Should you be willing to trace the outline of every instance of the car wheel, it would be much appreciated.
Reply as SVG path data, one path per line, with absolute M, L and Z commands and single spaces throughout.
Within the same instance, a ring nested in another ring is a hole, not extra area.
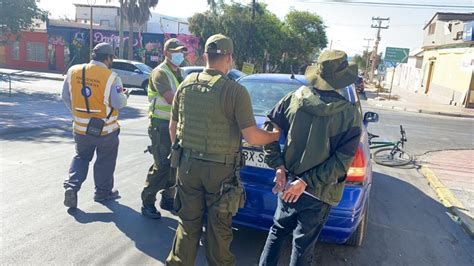
M 362 245 L 365 234 L 367 229 L 368 219 L 369 202 L 367 200 L 367 202 L 364 208 L 364 212 L 363 217 L 357 228 L 346 242 L 345 244 L 349 246 L 351 246 L 358 247 Z
M 148 91 L 148 85 L 149 81 L 147 80 L 145 80 L 142 84 L 142 86 L 141 86 L 145 93 L 146 95 Z

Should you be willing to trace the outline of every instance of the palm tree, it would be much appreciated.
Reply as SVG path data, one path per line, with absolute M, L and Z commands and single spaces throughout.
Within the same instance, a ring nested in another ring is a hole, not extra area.
M 215 13 L 217 9 L 218 6 L 223 4 L 223 0 L 207 0 L 208 5 L 213 12 Z
M 128 59 L 131 60 L 133 59 L 133 53 L 134 31 L 134 23 L 139 25 L 143 25 L 148 21 L 151 16 L 151 12 L 150 9 L 154 7 L 158 4 L 158 0 L 123 0 L 123 7 L 120 9 L 123 10 L 125 16 L 128 22 L 129 28 L 128 51 Z

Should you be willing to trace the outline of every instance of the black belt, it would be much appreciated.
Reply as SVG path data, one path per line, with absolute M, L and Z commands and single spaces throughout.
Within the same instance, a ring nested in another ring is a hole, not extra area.
M 186 157 L 197 159 L 205 161 L 220 163 L 228 165 L 240 165 L 241 161 L 241 156 L 240 152 L 233 154 L 222 154 L 210 153 L 200 152 L 188 149 L 183 149 L 183 156 Z

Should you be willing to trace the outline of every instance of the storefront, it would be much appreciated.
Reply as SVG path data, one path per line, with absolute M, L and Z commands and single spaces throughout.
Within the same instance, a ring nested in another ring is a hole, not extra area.
M 10 36 L 8 44 L 4 46 L 5 65 L 8 67 L 29 70 L 48 70 L 48 34 L 45 32 L 23 32 L 19 38 L 16 36 Z

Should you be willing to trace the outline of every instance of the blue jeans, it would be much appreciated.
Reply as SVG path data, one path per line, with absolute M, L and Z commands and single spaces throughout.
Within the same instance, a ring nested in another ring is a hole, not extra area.
M 296 203 L 286 203 L 278 196 L 278 205 L 274 217 L 274 223 L 270 229 L 260 260 L 259 266 L 270 265 L 277 265 L 279 258 L 280 250 L 287 236 L 293 234 L 291 258 L 290 265 L 294 266 L 299 265 L 311 265 L 313 257 L 314 249 L 315 244 L 322 229 L 327 220 L 331 206 L 323 202 L 303 194 Z

